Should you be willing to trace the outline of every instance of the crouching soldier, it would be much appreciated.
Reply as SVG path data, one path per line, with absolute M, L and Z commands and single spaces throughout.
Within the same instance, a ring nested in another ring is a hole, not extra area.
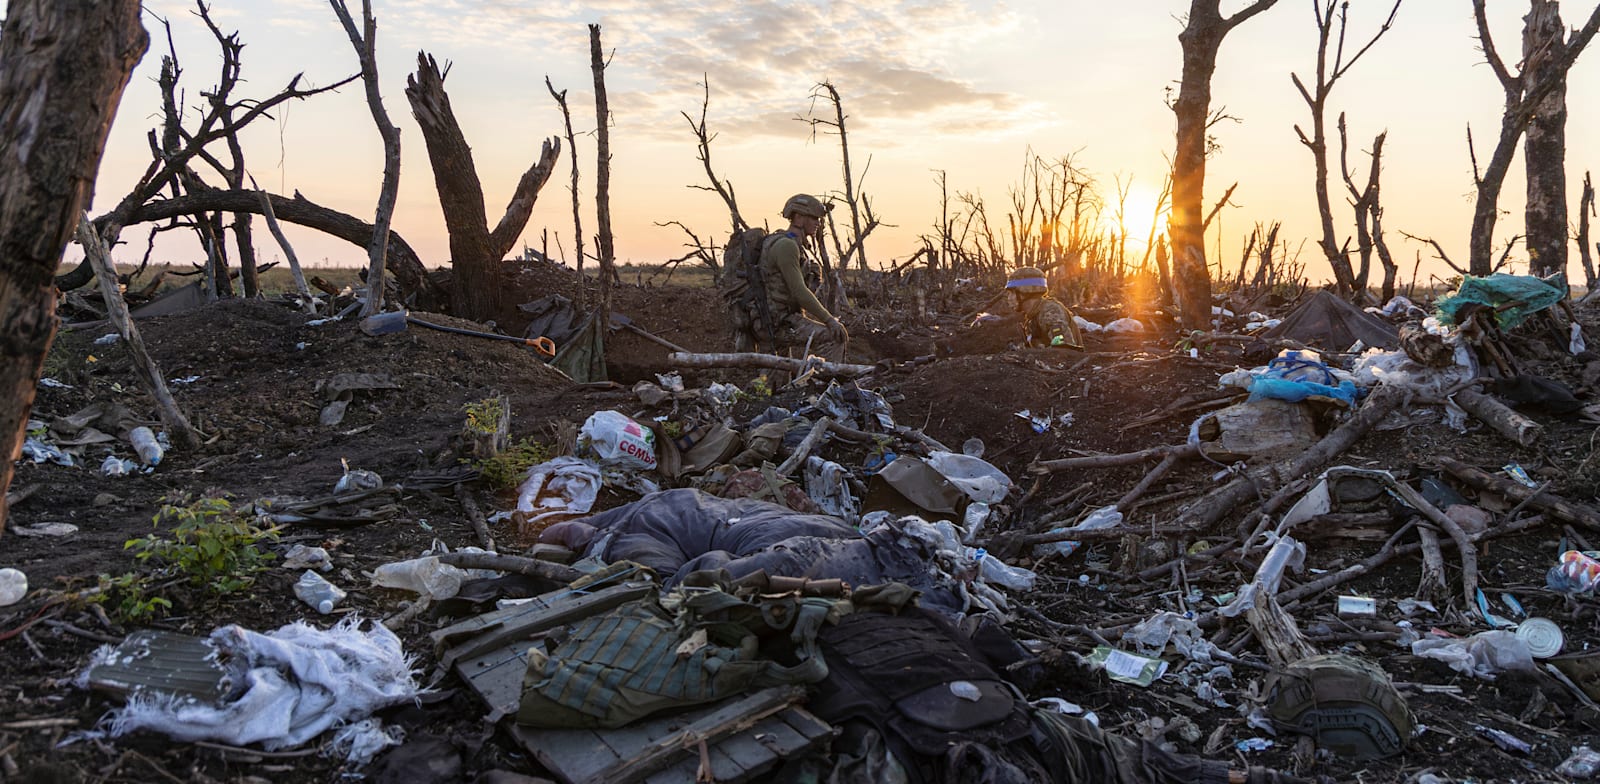
M 1064 304 L 1050 296 L 1044 272 L 1036 268 L 1029 267 L 1016 270 L 1009 275 L 1006 288 L 1011 297 L 1014 309 L 1022 315 L 1025 346 L 1034 347 L 1051 346 L 1083 349 L 1081 334 L 1072 313 Z
M 729 287 L 725 290 L 736 351 L 748 351 L 765 342 L 774 350 L 797 348 L 835 362 L 842 361 L 849 334 L 842 323 L 824 307 L 805 282 L 806 253 L 821 239 L 821 226 L 827 209 L 819 199 L 808 194 L 797 194 L 786 201 L 780 216 L 790 221 L 786 230 L 763 236 L 759 229 L 743 233 L 730 242 L 725 273 Z

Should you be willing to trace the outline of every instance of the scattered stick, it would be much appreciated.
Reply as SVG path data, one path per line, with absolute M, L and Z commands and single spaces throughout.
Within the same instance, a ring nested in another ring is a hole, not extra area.
M 566 584 L 582 578 L 583 573 L 571 567 L 530 558 L 492 553 L 448 553 L 438 556 L 439 562 L 465 569 L 485 569 L 547 579 Z
M 1181 444 L 1183 445 L 1160 446 L 1135 452 L 1112 455 L 1097 455 L 1073 458 L 1064 458 L 1037 462 L 1029 466 L 1028 470 L 1035 474 L 1041 474 L 1086 468 L 1099 468 L 1129 465 L 1159 459 L 1165 460 L 1169 457 L 1186 458 L 1198 456 L 1200 452 L 1199 445 Z
M 1441 598 L 1447 590 L 1443 557 L 1438 537 L 1434 530 L 1425 526 L 1419 526 L 1418 530 L 1423 560 L 1421 575 L 1415 598 L 1430 601 Z
M 459 497 L 460 503 L 484 549 L 493 552 L 497 550 L 485 517 L 471 491 L 464 487 L 459 490 Z
M 704 369 L 727 368 L 761 368 L 787 371 L 795 375 L 810 371 L 821 377 L 861 377 L 875 370 L 875 366 L 790 358 L 767 354 L 749 352 L 735 353 L 696 353 L 674 352 L 666 359 L 673 366 Z
M 1261 645 L 1269 661 L 1280 668 L 1317 654 L 1315 648 L 1305 640 L 1292 616 L 1285 612 L 1273 596 L 1262 592 L 1247 612 L 1247 620 L 1257 640 Z
M 90 640 L 114 645 L 121 644 L 124 640 L 123 638 L 86 630 L 66 622 L 49 619 L 43 619 L 41 623 L 79 637 Z
M 1186 456 L 1178 449 L 1167 454 L 1157 466 L 1150 470 L 1135 487 L 1122 497 L 1116 504 L 1116 509 L 1120 512 L 1126 512 L 1130 510 L 1136 501 L 1175 466 L 1180 458 Z
M 418 617 L 432 605 L 432 597 L 427 594 L 421 594 L 407 605 L 403 610 L 383 620 L 383 625 L 392 631 L 400 629 Z
M 811 430 L 790 456 L 777 468 L 777 475 L 782 476 L 788 476 L 801 467 L 812 452 L 820 443 L 826 435 L 832 422 L 832 418 L 824 416 L 820 418 L 813 426 Z
M 1435 460 L 1441 468 L 1462 481 L 1480 490 L 1487 490 L 1518 501 L 1526 501 L 1528 506 L 1545 513 L 1558 520 L 1583 526 L 1591 529 L 1600 530 L 1600 512 L 1589 506 L 1569 501 L 1550 493 L 1537 490 L 1489 473 L 1448 457 L 1440 457 Z
M 72 717 L 61 717 L 57 718 L 42 718 L 13 721 L 0 724 L 0 730 L 14 730 L 47 729 L 66 727 L 73 727 L 79 725 L 79 719 Z

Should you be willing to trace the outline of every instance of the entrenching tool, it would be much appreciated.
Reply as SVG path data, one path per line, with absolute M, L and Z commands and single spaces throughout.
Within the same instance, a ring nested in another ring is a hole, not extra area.
M 549 337 L 524 338 L 446 326 L 432 323 L 410 316 L 407 311 L 402 310 L 376 314 L 362 319 L 358 326 L 363 333 L 373 336 L 406 331 L 408 323 L 440 331 L 474 337 L 512 342 L 532 347 L 541 354 L 547 357 L 553 357 L 557 354 L 555 344 Z

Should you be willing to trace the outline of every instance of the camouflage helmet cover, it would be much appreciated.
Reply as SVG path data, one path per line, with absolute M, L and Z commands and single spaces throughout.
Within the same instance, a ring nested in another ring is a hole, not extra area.
M 799 193 L 789 198 L 784 205 L 780 215 L 786 219 L 791 218 L 796 213 L 821 219 L 826 214 L 828 207 L 820 200 L 814 196 L 804 193 Z
M 1048 286 L 1044 271 L 1037 268 L 1026 267 L 1018 269 L 1009 274 L 1005 288 L 1020 294 L 1026 294 L 1033 293 L 1042 294 L 1047 292 Z

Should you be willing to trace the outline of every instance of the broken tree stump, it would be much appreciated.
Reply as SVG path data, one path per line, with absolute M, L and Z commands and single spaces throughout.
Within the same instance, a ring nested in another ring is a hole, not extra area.
M 1272 490 L 1282 484 L 1318 470 L 1361 438 L 1389 413 L 1401 405 L 1406 396 L 1404 391 L 1390 386 L 1379 386 L 1345 423 L 1332 431 L 1315 445 L 1287 463 L 1248 472 L 1202 498 L 1182 513 L 1176 522 L 1179 526 L 1193 530 L 1205 530 L 1262 492 Z
M 1589 506 L 1570 501 L 1545 491 L 1540 491 L 1492 474 L 1448 457 L 1440 457 L 1435 460 L 1441 468 L 1462 481 L 1478 489 L 1491 491 L 1526 504 L 1562 521 L 1578 524 L 1594 530 L 1600 530 L 1600 512 Z
M 1532 447 L 1544 433 L 1541 425 L 1509 408 L 1497 400 L 1474 389 L 1468 388 L 1457 392 L 1454 397 L 1455 402 L 1462 408 L 1506 438 L 1524 447 Z
M 1247 621 L 1270 662 L 1278 668 L 1317 654 L 1315 648 L 1304 638 L 1292 616 L 1285 612 L 1273 596 L 1263 591 L 1256 596 L 1253 606 L 1247 612 Z
M 1448 591 L 1443 556 L 1438 535 L 1433 529 L 1419 525 L 1418 529 L 1423 563 L 1418 587 L 1415 594 L 1417 599 L 1427 601 L 1442 599 Z

